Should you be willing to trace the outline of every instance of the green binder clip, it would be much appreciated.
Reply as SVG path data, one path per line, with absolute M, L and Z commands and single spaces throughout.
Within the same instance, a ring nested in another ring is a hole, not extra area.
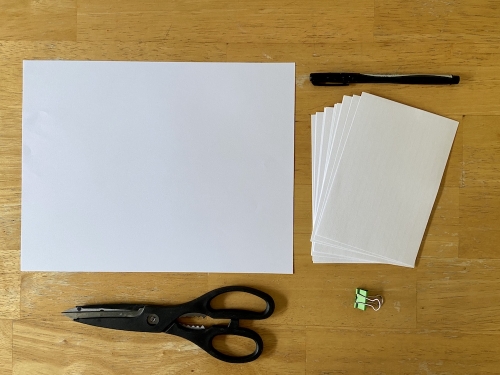
M 378 311 L 381 307 L 384 301 L 382 296 L 378 295 L 374 296 L 368 296 L 368 291 L 357 287 L 355 297 L 354 308 L 364 311 L 368 305 L 370 307 L 375 311 Z

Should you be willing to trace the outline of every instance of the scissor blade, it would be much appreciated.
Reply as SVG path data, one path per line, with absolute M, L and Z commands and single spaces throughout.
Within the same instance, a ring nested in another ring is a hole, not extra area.
M 135 309 L 102 308 L 96 307 L 77 307 L 64 311 L 63 314 L 68 317 L 74 320 L 78 319 L 91 318 L 131 318 L 139 316 L 144 312 L 144 306 Z
M 150 332 L 164 332 L 172 322 L 164 312 L 164 308 L 160 306 L 144 305 L 132 305 L 119 304 L 115 305 L 106 305 L 78 306 L 61 313 L 77 322 L 98 327 L 129 331 Z

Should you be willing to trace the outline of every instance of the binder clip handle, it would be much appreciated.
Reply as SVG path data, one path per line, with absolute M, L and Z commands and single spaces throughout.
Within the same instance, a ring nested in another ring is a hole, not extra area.
M 383 306 L 384 300 L 381 295 L 369 296 L 367 290 L 361 288 L 357 288 L 355 297 L 354 308 L 364 311 L 368 305 L 370 307 L 375 311 L 377 311 Z

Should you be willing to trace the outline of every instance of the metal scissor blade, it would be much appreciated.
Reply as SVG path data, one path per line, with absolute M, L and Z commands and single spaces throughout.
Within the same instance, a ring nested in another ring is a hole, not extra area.
M 140 316 L 144 310 L 144 306 L 133 309 L 112 308 L 98 307 L 76 307 L 62 312 L 64 315 L 74 320 L 78 319 L 95 318 L 132 318 Z
M 98 305 L 78 306 L 62 312 L 62 314 L 72 319 L 76 322 L 97 327 L 128 331 L 151 332 L 164 332 L 173 321 L 165 313 L 165 308 L 161 306 L 145 305 L 113 304 L 106 304 L 104 305 Z

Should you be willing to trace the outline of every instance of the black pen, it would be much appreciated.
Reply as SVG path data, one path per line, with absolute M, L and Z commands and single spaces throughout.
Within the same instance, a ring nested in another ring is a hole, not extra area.
M 311 83 L 316 86 L 345 86 L 356 83 L 384 83 L 407 84 L 441 85 L 454 84 L 458 84 L 460 80 L 460 76 L 452 75 L 408 74 L 373 74 L 351 73 L 310 73 L 310 79 Z

